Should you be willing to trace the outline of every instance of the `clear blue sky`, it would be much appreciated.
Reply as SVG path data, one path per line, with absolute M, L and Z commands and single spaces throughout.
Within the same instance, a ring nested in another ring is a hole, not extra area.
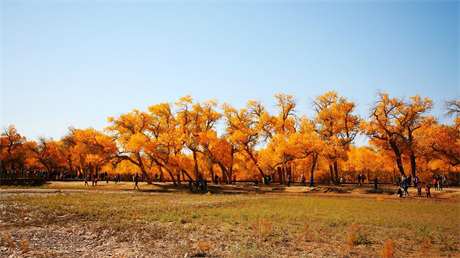
M 385 90 L 392 95 L 405 97 L 417 94 L 433 98 L 436 104 L 433 114 L 446 121 L 442 116 L 445 99 L 460 98 L 459 69 L 459 1 L 410 2 L 348 1 L 334 2 L 274 1 L 240 2 L 201 1 L 187 2 L 129 1 L 11 1 L 1 0 L 1 31 L 1 127 L 14 123 L 20 131 L 29 138 L 41 136 L 59 138 L 66 132 L 68 126 L 104 128 L 107 124 L 106 118 L 137 108 L 144 109 L 149 105 L 160 102 L 171 102 L 189 93 L 199 100 L 214 98 L 240 107 L 249 99 L 258 99 L 273 109 L 273 95 L 279 91 L 295 95 L 299 104 L 298 113 L 312 115 L 311 104 L 314 97 L 328 90 L 335 90 L 357 102 L 359 115 L 366 116 L 378 90 Z

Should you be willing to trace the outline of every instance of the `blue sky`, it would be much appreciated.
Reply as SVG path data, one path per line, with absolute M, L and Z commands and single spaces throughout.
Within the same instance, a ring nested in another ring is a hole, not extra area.
M 459 2 L 453 1 L 426 2 L 332 1 L 249 1 L 225 2 L 209 1 L 175 2 L 145 1 L 1 1 L 0 87 L 1 127 L 14 123 L 27 138 L 42 136 L 58 138 L 65 134 L 68 126 L 104 128 L 107 124 L 106 118 L 137 108 L 144 109 L 154 103 L 174 101 L 187 93 L 200 100 L 213 98 L 240 107 L 249 99 L 258 99 L 273 109 L 273 94 L 281 92 L 295 95 L 299 104 L 298 113 L 312 115 L 311 101 L 317 96 L 329 90 L 334 90 L 358 103 L 358 113 L 365 117 L 379 90 L 384 90 L 395 96 L 406 97 L 417 94 L 431 97 L 435 102 L 434 114 L 444 121 L 443 104 L 445 99 L 460 98 L 459 67 Z

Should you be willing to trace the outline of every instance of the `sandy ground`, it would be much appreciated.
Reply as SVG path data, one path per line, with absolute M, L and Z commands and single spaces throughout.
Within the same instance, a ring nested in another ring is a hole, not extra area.
M 115 186 L 101 184 L 97 187 L 82 187 L 82 183 L 69 183 L 53 182 L 44 188 L 0 188 L 0 257 L 198 257 L 202 256 L 213 257 L 237 257 L 241 256 L 256 257 L 278 256 L 289 257 L 378 257 L 375 250 L 361 246 L 357 246 L 352 250 L 342 250 L 338 249 L 333 239 L 326 241 L 314 241 L 299 245 L 286 242 L 287 250 L 276 249 L 272 251 L 270 243 L 266 245 L 267 252 L 246 253 L 235 255 L 235 251 L 225 245 L 214 247 L 209 251 L 209 243 L 217 242 L 221 234 L 207 236 L 205 241 L 201 240 L 202 232 L 212 231 L 205 225 L 199 226 L 193 225 L 193 230 L 187 231 L 187 238 L 179 232 L 168 231 L 168 223 L 150 223 L 132 230 L 120 231 L 114 227 L 105 225 L 103 221 L 98 220 L 82 219 L 74 214 L 44 214 L 40 211 L 33 210 L 21 203 L 13 203 L 4 201 L 14 196 L 30 196 L 67 195 L 93 193 L 104 193 L 109 194 L 167 196 L 173 193 L 185 193 L 189 191 L 185 188 L 175 188 L 168 184 L 158 184 L 154 186 L 141 185 L 141 191 L 133 191 L 131 182 Z M 216 194 L 242 194 L 272 196 L 288 196 L 293 195 L 318 196 L 336 198 L 360 198 L 380 200 L 391 199 L 400 199 L 394 192 L 393 188 L 386 189 L 381 193 L 369 193 L 370 188 L 346 187 L 341 188 L 325 186 L 312 189 L 308 187 L 252 186 L 241 185 L 239 186 L 211 186 L 210 190 Z M 431 199 L 416 196 L 415 189 L 410 189 L 410 196 L 402 199 L 406 201 L 451 202 L 460 203 L 460 188 L 448 188 L 441 192 L 433 191 Z M 446 256 L 451 257 L 460 257 L 459 253 L 455 249 Z M 407 254 L 406 256 L 421 256 L 417 254 Z M 238 243 L 238 239 L 228 240 Z

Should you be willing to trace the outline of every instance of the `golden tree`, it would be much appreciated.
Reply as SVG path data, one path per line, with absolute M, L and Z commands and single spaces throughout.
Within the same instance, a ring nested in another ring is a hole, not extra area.
M 92 128 L 84 129 L 80 129 L 70 128 L 69 133 L 62 139 L 63 145 L 67 147 L 67 152 L 71 155 L 63 157 L 67 162 L 69 166 L 74 168 L 80 173 L 78 174 L 86 176 L 89 174 L 93 176 L 98 176 L 99 173 L 106 164 L 110 163 L 117 158 L 118 150 L 113 138 L 103 133 Z
M 314 102 L 314 106 L 316 114 L 315 121 L 316 125 L 316 129 L 325 143 L 323 151 L 324 156 L 330 161 L 329 168 L 332 181 L 337 183 L 339 178 L 338 163 L 340 159 L 345 159 L 347 151 L 349 147 L 355 138 L 359 131 L 359 126 L 360 120 L 358 116 L 354 114 L 355 110 L 355 104 L 344 97 L 339 96 L 337 93 L 332 91 L 333 92 L 328 92 L 316 98 Z
M 149 109 L 150 122 L 146 129 L 148 136 L 148 140 L 145 144 L 145 153 L 152 162 L 157 165 L 160 175 L 160 180 L 163 180 L 163 171 L 166 171 L 174 184 L 180 183 L 180 174 L 186 175 L 190 180 L 191 177 L 181 165 L 179 161 L 182 154 L 183 145 L 185 136 L 179 128 L 179 124 L 173 112 L 172 107 L 169 103 L 162 103 L 150 106 Z
M 245 107 L 238 110 L 228 104 L 223 105 L 224 114 L 226 125 L 226 133 L 228 141 L 234 146 L 237 151 L 248 158 L 253 164 L 261 177 L 266 176 L 259 161 L 258 153 L 256 148 L 258 144 L 261 144 L 271 137 L 272 125 L 270 116 L 261 103 L 256 101 L 249 101 Z
M 0 136 L 0 160 L 1 170 L 5 172 L 18 172 L 25 169 L 26 163 L 26 159 L 31 155 L 27 152 L 31 149 L 27 146 L 34 143 L 28 143 L 25 137 L 18 133 L 15 126 L 11 125 L 5 129 Z
M 152 167 L 145 156 L 145 150 L 146 144 L 149 140 L 149 138 L 146 131 L 151 122 L 151 118 L 147 113 L 136 110 L 123 114 L 116 118 L 112 117 L 107 118 L 110 124 L 107 129 L 115 140 L 119 149 L 118 158 L 128 160 L 139 168 L 143 176 L 147 179 L 150 184 L 151 178 L 148 173 Z
M 363 123 L 362 129 L 367 135 L 371 137 L 371 143 L 385 149 L 391 149 L 394 154 L 397 166 L 401 175 L 405 175 L 403 163 L 403 153 L 406 152 L 409 157 L 412 175 L 416 177 L 416 143 L 414 133 L 421 128 L 428 118 L 424 114 L 432 108 L 432 101 L 427 98 L 422 99 L 418 96 L 411 97 L 409 103 L 399 98 L 390 98 L 388 94 L 384 93 L 379 93 L 379 98 L 372 110 L 371 116 L 369 121 Z
M 33 157 L 41 166 L 48 174 L 49 176 L 54 175 L 62 171 L 65 166 L 65 158 L 62 154 L 61 150 L 62 146 L 62 142 L 51 140 L 53 139 L 40 138 L 38 142 L 30 145 L 29 147 L 31 151 Z
M 201 178 L 202 174 L 199 169 L 198 158 L 199 153 L 206 155 L 209 154 L 203 146 L 201 141 L 204 136 L 214 134 L 217 121 L 221 118 L 221 114 L 216 111 L 217 103 L 212 100 L 206 101 L 202 103 L 197 102 L 193 104 L 193 100 L 190 96 L 186 96 L 179 99 L 176 103 L 179 109 L 176 115 L 180 132 L 183 134 L 183 145 L 192 153 L 193 161 L 193 169 L 195 178 Z M 206 158 L 211 159 L 208 155 Z M 212 162 L 212 159 L 207 161 Z

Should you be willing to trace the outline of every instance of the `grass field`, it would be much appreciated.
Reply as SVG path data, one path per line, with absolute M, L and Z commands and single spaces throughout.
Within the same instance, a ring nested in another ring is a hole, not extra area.
M 0 194 L 0 256 L 15 256 L 46 257 L 53 256 L 70 257 L 87 256 L 108 257 L 188 257 L 192 256 L 235 257 L 379 257 L 392 254 L 396 257 L 436 257 L 443 256 L 458 257 L 460 249 L 460 208 L 458 199 L 410 199 L 364 198 L 308 195 L 262 194 L 250 194 L 228 195 L 223 194 L 195 195 L 184 193 L 156 193 L 124 191 L 113 189 L 109 191 L 85 191 L 81 192 Z

